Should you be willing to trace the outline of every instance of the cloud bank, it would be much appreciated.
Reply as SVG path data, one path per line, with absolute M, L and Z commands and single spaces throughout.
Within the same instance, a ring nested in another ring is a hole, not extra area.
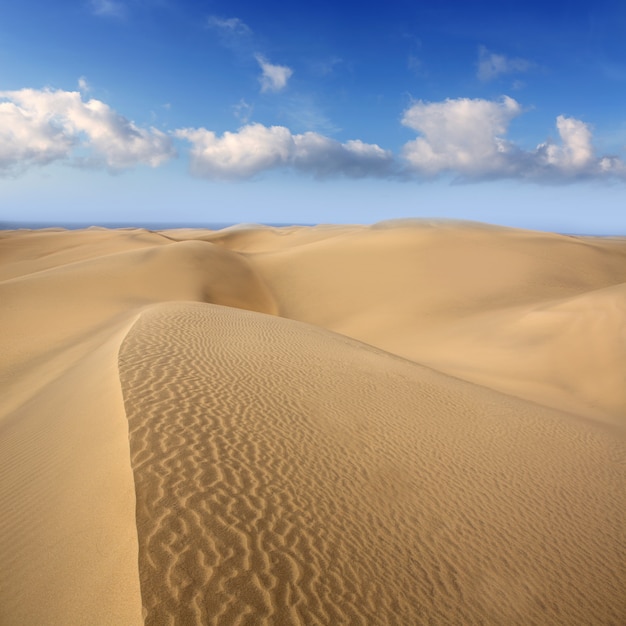
M 321 178 L 342 175 L 355 178 L 389 175 L 393 164 L 393 155 L 374 144 L 366 144 L 358 140 L 342 143 L 316 133 L 292 134 L 288 128 L 281 126 L 268 127 L 260 124 L 249 124 L 234 132 L 225 132 L 220 138 L 213 132 L 203 128 L 177 130 L 176 136 L 191 143 L 191 170 L 196 176 L 219 180 L 238 180 L 250 178 L 264 171 L 279 168 L 291 168 L 312 174 Z
M 159 166 L 174 155 L 174 148 L 170 137 L 155 128 L 142 129 L 97 99 L 83 100 L 80 92 L 24 89 L 16 91 L 0 91 L 0 171 L 18 171 L 32 165 L 43 165 L 60 160 L 67 160 L 79 150 L 87 151 L 87 157 L 75 158 L 74 164 L 104 165 L 111 170 L 118 170 L 144 163 L 153 167 Z
M 590 127 L 582 121 L 560 115 L 555 122 L 561 143 L 550 140 L 540 144 L 533 150 L 524 150 L 505 138 L 510 122 L 523 112 L 521 105 L 510 97 L 506 96 L 497 101 L 461 98 L 432 103 L 418 101 L 406 110 L 402 119 L 404 125 L 418 132 L 421 136 L 405 144 L 402 154 L 412 172 L 420 176 L 433 177 L 446 172 L 467 181 L 503 178 L 513 178 L 543 182 L 564 182 L 588 178 L 618 177 L 626 179 L 626 165 L 616 156 L 595 157 Z
M 241 102 L 242 127 L 238 131 L 219 134 L 205 128 L 184 128 L 165 133 L 155 128 L 141 128 L 99 100 L 86 98 L 87 82 L 82 80 L 83 93 L 76 91 L 22 89 L 17 91 L 0 91 L 0 174 L 13 175 L 33 166 L 42 166 L 57 161 L 118 171 L 142 164 L 157 167 L 176 155 L 174 140 L 189 144 L 190 168 L 193 175 L 216 180 L 240 180 L 254 177 L 268 170 L 288 168 L 320 178 L 335 176 L 393 178 L 425 180 L 444 175 L 466 182 L 499 179 L 513 179 L 546 183 L 558 183 L 589 179 L 616 179 L 626 181 L 626 164 L 616 155 L 595 155 L 590 125 L 578 119 L 561 115 L 556 118 L 557 140 L 549 139 L 527 151 L 507 138 L 509 124 L 523 113 L 523 107 L 507 95 L 498 100 L 458 98 L 437 102 L 416 101 L 404 111 L 402 124 L 416 132 L 417 137 L 405 143 L 398 156 L 378 145 L 356 139 L 341 142 L 316 132 L 294 134 L 286 126 L 270 126 L 246 122 L 251 110 L 245 101 Z

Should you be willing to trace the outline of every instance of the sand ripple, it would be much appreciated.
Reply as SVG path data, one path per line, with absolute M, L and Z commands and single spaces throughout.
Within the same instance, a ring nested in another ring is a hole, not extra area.
M 296 322 L 216 305 L 178 303 L 153 306 L 140 317 L 121 346 L 119 365 L 130 431 L 131 454 L 136 486 L 140 576 L 146 624 L 543 624 L 622 623 L 626 622 L 626 533 L 622 515 L 626 507 L 624 450 L 616 439 L 581 421 L 453 379 L 327 331 Z

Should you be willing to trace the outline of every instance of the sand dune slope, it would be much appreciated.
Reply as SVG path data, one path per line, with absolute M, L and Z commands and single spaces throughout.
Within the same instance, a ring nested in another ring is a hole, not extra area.
M 245 258 L 238 254 L 201 241 L 190 241 L 115 253 L 67 264 L 0 282 L 0 297 L 4 304 L 0 313 L 2 327 L 15 329 L 13 335 L 7 337 L 4 358 L 13 368 L 24 363 L 30 367 L 30 359 L 48 350 L 73 346 L 88 339 L 99 326 L 119 316 L 123 317 L 148 304 L 170 300 L 194 300 L 268 312 L 276 309 L 271 295 Z M 27 331 L 36 328 L 35 334 Z
M 357 229 L 294 247 L 285 245 L 271 252 L 250 253 L 250 258 L 274 293 L 282 316 L 322 326 L 441 370 L 507 392 L 515 392 L 532 401 L 561 406 L 585 416 L 626 424 L 626 402 L 615 385 L 609 393 L 605 383 L 607 369 L 615 380 L 626 381 L 626 343 L 622 329 L 626 323 L 626 311 L 608 300 L 621 297 L 602 295 L 601 290 L 626 283 L 626 241 L 571 237 L 482 225 L 410 221 Z M 565 341 L 555 320 L 575 320 L 576 331 L 602 345 L 614 344 L 604 357 L 595 349 L 588 363 L 586 349 L 562 351 Z M 567 301 L 584 295 L 579 318 L 574 308 L 564 316 Z M 567 384 L 568 376 L 579 368 L 586 378 L 584 386 L 577 375 Z M 553 314 L 540 316 L 531 312 L 554 306 Z M 518 320 L 533 315 L 533 327 Z M 604 313 L 613 321 L 603 325 Z
M 113 253 L 171 243 L 166 236 L 140 229 L 111 230 L 100 228 L 90 228 L 79 231 L 68 231 L 61 229 L 49 229 L 0 232 L 1 255 L 0 280 L 6 279 L 89 259 Z
M 228 249 L 240 252 L 268 252 L 297 247 L 360 231 L 368 230 L 368 226 L 354 225 L 320 225 L 313 227 L 292 226 L 276 227 L 254 224 L 242 224 L 215 231 L 210 231 L 199 229 L 176 229 L 160 231 L 161 234 L 178 241 L 193 240 L 207 241 Z
M 28 376 L 11 376 L 3 371 L 3 399 L 0 420 L 0 623 L 7 626 L 38 624 L 61 626 L 141 624 L 140 591 L 136 565 L 137 537 L 134 521 L 135 497 L 127 437 L 127 425 L 117 368 L 117 352 L 129 324 L 111 324 L 105 332 L 95 333 L 88 343 L 48 360 L 42 356 L 37 368 Z
M 130 430 L 130 445 L 136 487 L 140 577 L 147 624 L 184 623 L 241 624 L 387 624 L 454 623 L 524 624 L 623 623 L 626 618 L 626 539 L 623 515 L 626 505 L 626 454 L 623 441 L 583 421 L 450 378 L 328 331 L 275 317 L 208 304 L 170 303 L 148 308 L 130 330 L 120 349 L 120 373 Z
M 622 430 L 626 429 L 626 283 L 571 297 L 473 315 L 449 325 L 446 331 L 422 338 L 420 349 L 423 361 L 461 378 L 493 387 L 523 397 L 529 397 L 543 404 L 619 426 Z

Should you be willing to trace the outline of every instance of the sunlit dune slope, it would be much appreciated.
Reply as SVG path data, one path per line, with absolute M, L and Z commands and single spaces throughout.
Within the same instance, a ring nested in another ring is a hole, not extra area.
M 240 255 L 202 241 L 189 241 L 115 253 L 67 264 L 0 282 L 0 297 L 4 303 L 0 319 L 4 325 L 25 329 L 19 336 L 8 337 L 5 356 L 14 366 L 28 358 L 30 352 L 39 353 L 43 343 L 48 350 L 87 339 L 100 322 L 124 315 L 147 304 L 170 300 L 194 300 L 268 312 L 275 311 L 275 305 L 269 292 L 247 260 Z M 37 327 L 37 333 L 26 332 L 31 327 Z
M 624 541 L 626 449 L 606 433 L 561 414 L 459 381 L 321 329 L 266 315 L 204 304 L 162 304 L 143 313 L 123 342 L 120 353 L 120 371 L 130 429 L 131 452 L 136 484 L 142 594 L 149 624 L 167 623 L 176 616 L 180 623 L 372 624 L 465 623 L 515 624 L 616 623 L 626 615 L 626 547 Z
M 59 626 L 79 626 L 85 624 L 141 624 L 140 586 L 136 569 L 137 535 L 134 517 L 135 491 L 129 460 L 128 432 L 117 366 L 117 350 L 129 326 L 129 321 L 111 325 L 90 337 L 90 341 L 49 357 L 42 351 L 31 373 L 3 372 L 0 417 L 0 624 L 45 624 Z M 28 331 L 36 336 L 37 328 Z
M 623 429 L 626 425 L 626 282 L 574 296 L 483 313 L 458 322 L 445 333 L 433 333 L 431 337 L 424 337 L 420 348 L 424 361 L 464 379 L 470 380 L 551 406 L 619 426 Z
M 304 245 L 251 254 L 251 258 L 278 301 L 280 315 L 328 328 L 466 379 L 556 407 L 564 406 L 581 414 L 615 422 L 626 414 L 621 381 L 626 380 L 626 347 L 623 340 L 626 316 L 618 304 L 619 284 L 626 282 L 626 245 L 623 240 L 588 239 L 471 224 L 409 222 L 355 230 Z M 568 384 L 566 379 L 579 365 L 586 379 L 582 386 L 578 375 Z M 574 338 L 574 348 L 561 352 L 567 337 Z M 586 351 L 593 341 L 609 349 Z M 607 368 L 616 384 L 606 388 Z M 615 286 L 613 297 L 598 291 Z M 593 322 L 592 310 L 597 310 L 598 323 Z M 567 369 L 561 369 L 565 356 Z M 580 317 L 575 307 L 582 307 Z
M 133 249 L 148 247 L 172 242 L 166 236 L 141 229 L 110 230 L 99 228 L 91 228 L 79 231 L 68 231 L 61 229 L 44 229 L 36 231 L 28 230 L 0 232 L 0 245 L 1 249 L 0 280 L 24 275 L 58 266 Z

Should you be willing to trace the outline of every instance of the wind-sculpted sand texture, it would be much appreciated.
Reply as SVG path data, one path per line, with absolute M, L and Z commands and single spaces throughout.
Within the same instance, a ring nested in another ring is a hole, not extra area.
M 566 236 L 458 222 L 403 220 L 370 226 L 267 227 L 244 225 L 222 230 L 62 229 L 0 231 L 0 624 L 140 625 L 144 604 L 148 623 L 386 624 L 626 624 L 626 554 L 626 239 Z
M 626 618 L 625 465 L 623 441 L 582 421 L 454 379 L 319 328 L 253 312 L 199 303 L 171 303 L 146 309 L 129 332 L 120 349 L 120 372 L 130 430 L 131 455 L 136 487 L 141 588 L 147 624 L 391 624 L 450 623 L 525 624 L 623 623 Z

